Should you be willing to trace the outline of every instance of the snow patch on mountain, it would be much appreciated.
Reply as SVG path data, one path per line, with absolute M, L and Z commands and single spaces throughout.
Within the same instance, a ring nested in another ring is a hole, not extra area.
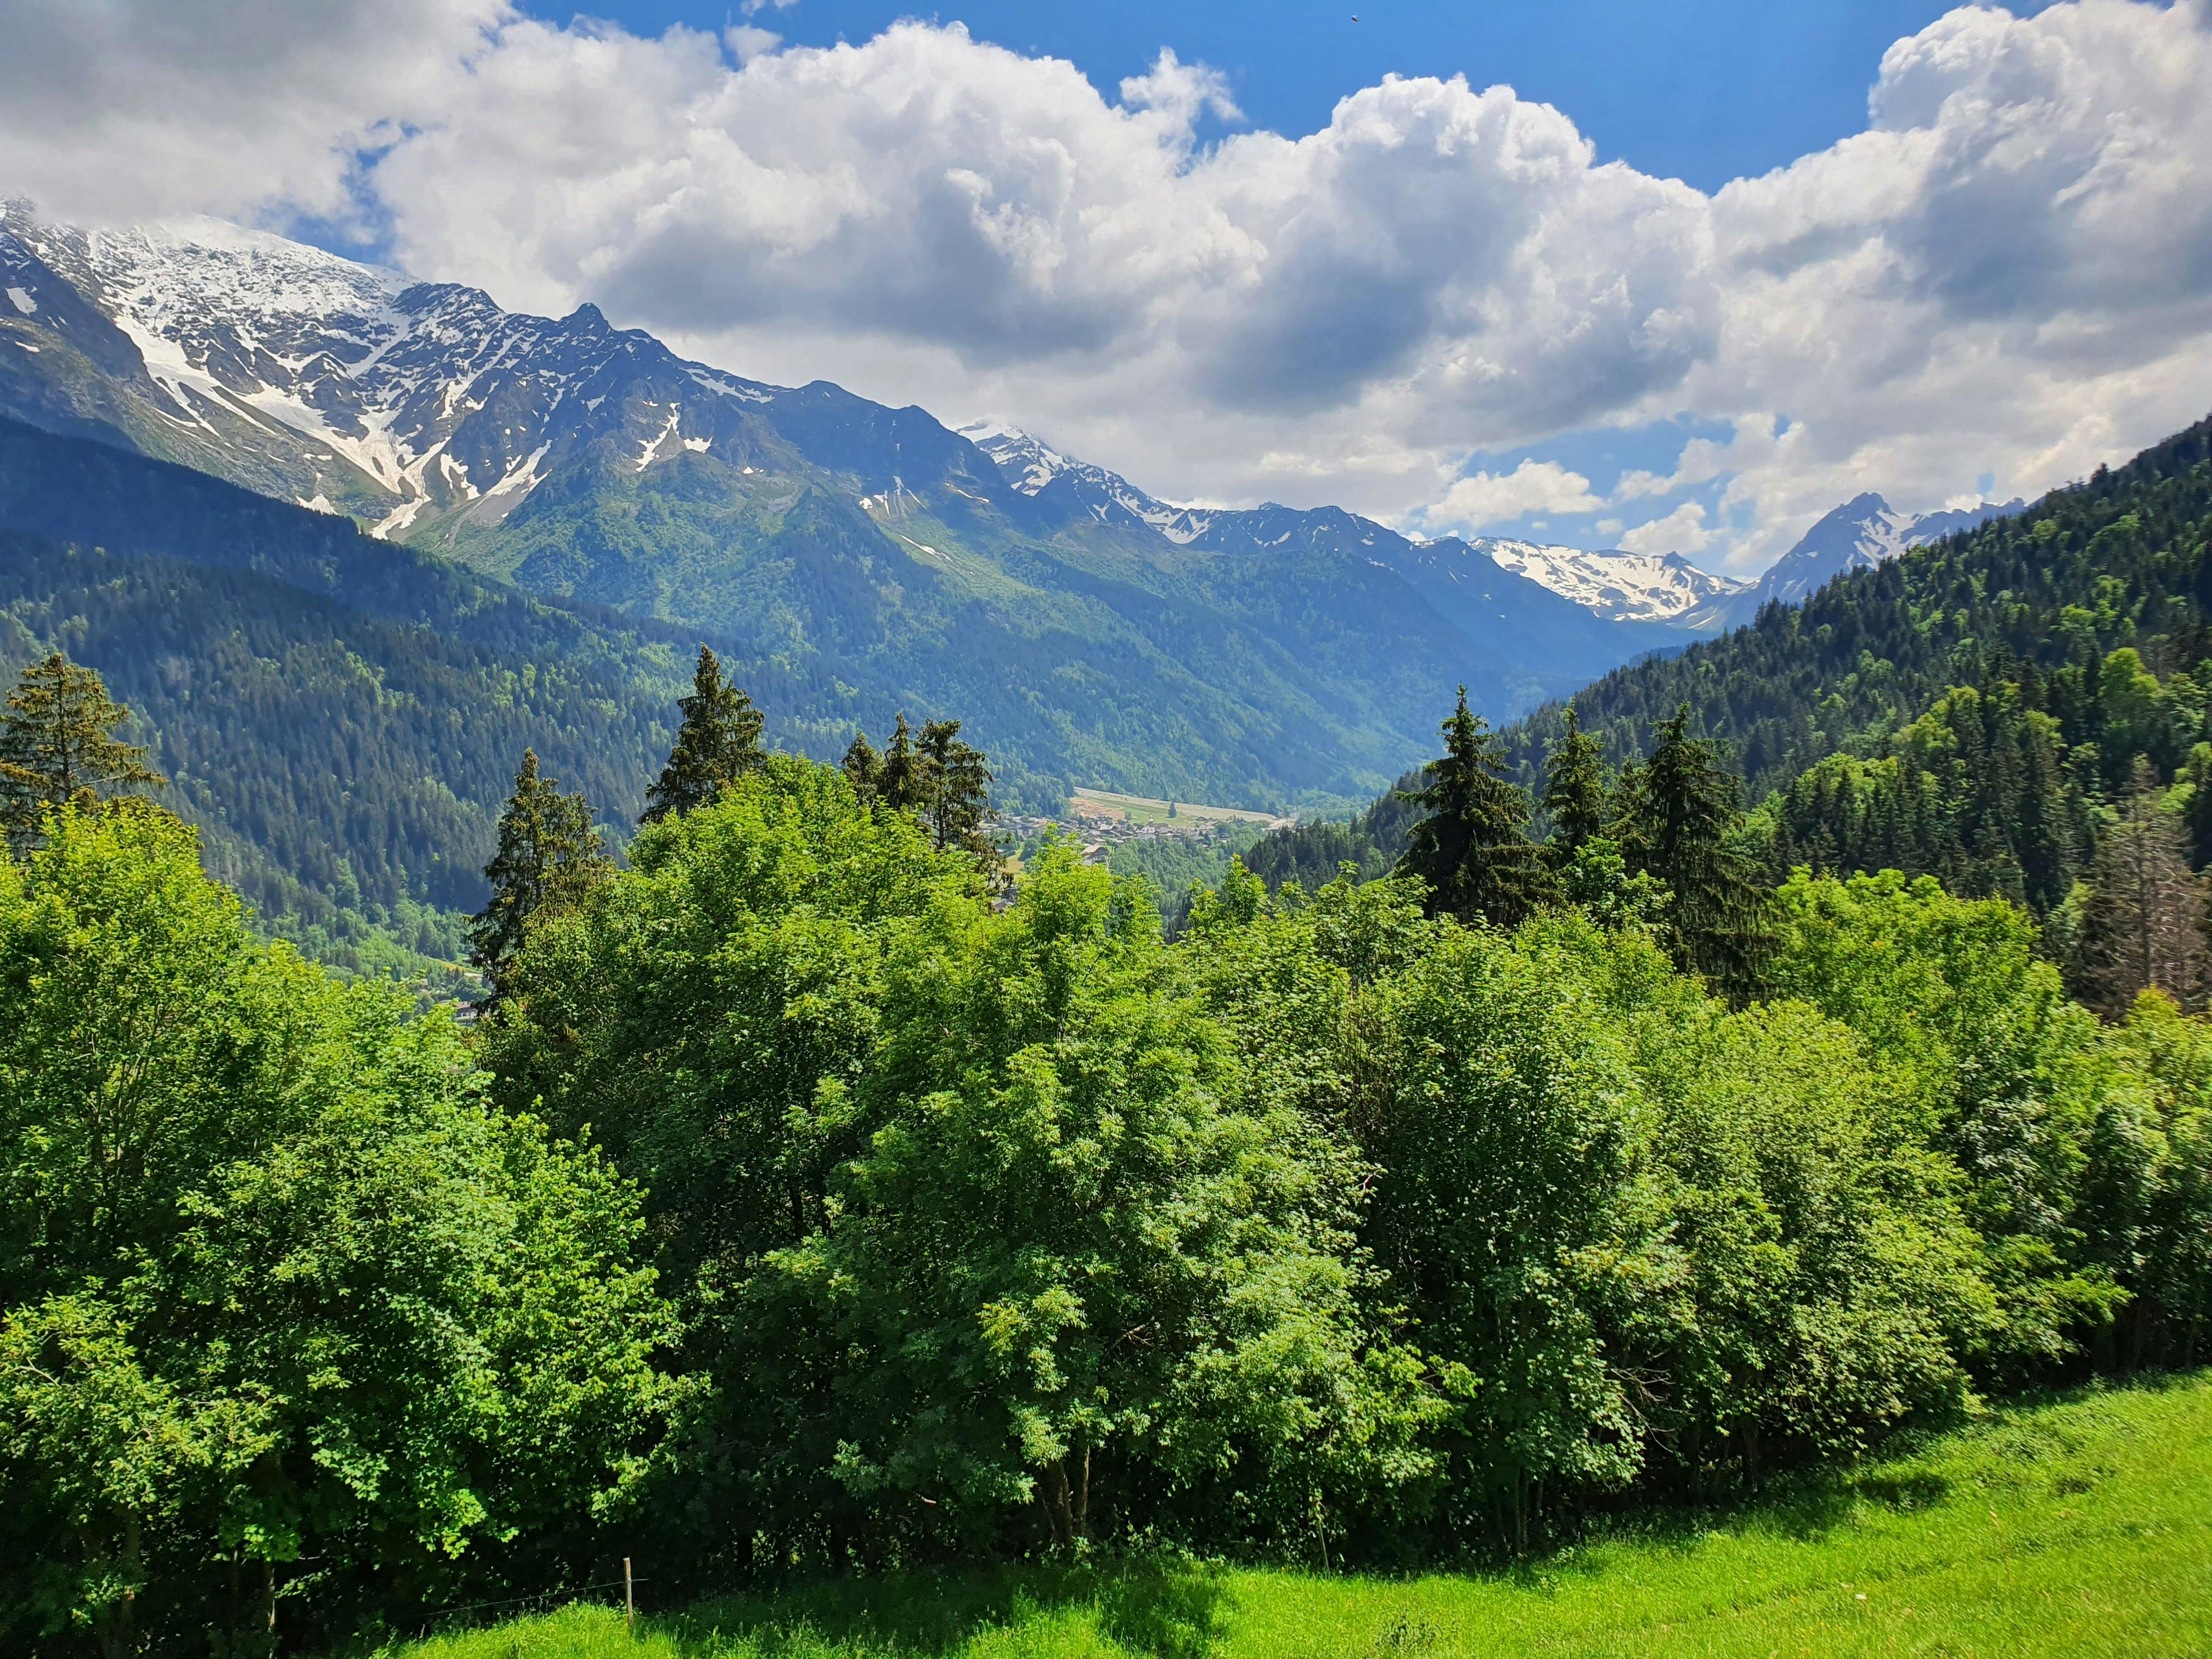
M 1470 543 L 1504 568 L 1526 577 L 1612 621 L 1672 622 L 1690 617 L 1701 610 L 1749 587 L 1752 584 L 1705 572 L 1680 554 L 1648 555 L 1614 550 L 1595 550 L 1487 537 Z
M 1054 499 L 1076 507 L 1100 522 L 1127 526 L 1139 525 L 1158 531 L 1176 543 L 1187 543 L 1203 532 L 1204 522 L 1194 520 L 1192 509 L 1160 501 L 1105 468 L 1070 458 L 1020 428 L 991 421 L 975 421 L 957 429 L 993 461 L 1007 483 L 1020 494 L 1034 498 Z
M 1796 605 L 1840 575 L 1853 570 L 1875 568 L 1915 547 L 2025 507 L 2021 500 L 1914 515 L 1893 510 L 1881 495 L 1869 491 L 1838 507 L 1818 520 L 1790 550 L 1761 577 L 1748 599 L 1753 610 L 1773 599 Z

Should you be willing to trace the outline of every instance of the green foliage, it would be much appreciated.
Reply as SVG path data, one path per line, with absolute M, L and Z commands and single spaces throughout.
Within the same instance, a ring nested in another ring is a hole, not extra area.
M 557 780 L 541 777 L 535 750 L 526 750 L 507 805 L 500 818 L 498 846 L 484 872 L 492 894 L 485 907 L 472 921 L 472 963 L 485 974 L 495 1000 L 505 993 L 507 977 L 534 922 L 575 906 L 612 873 L 613 866 L 593 823 L 590 805 L 580 794 L 561 793 Z
M 1265 833 L 1243 855 L 1246 866 L 1272 892 L 1294 884 L 1313 890 L 1334 879 L 1344 864 L 1352 864 L 1369 879 L 1389 874 L 1405 848 L 1410 830 L 1421 815 L 1414 799 L 1421 775 L 1417 773 L 1401 777 L 1395 786 L 1346 823 L 1316 817 Z
M 1660 728 L 1656 748 L 1623 781 L 1619 823 L 1621 853 L 1630 870 L 1663 884 L 1670 896 L 1660 925 L 1678 963 L 1740 1001 L 1757 986 L 1771 948 L 1765 889 L 1757 861 L 1730 839 L 1740 821 L 1737 779 L 1724 769 L 1712 744 L 1689 737 L 1687 705 Z
M 2012 898 L 2046 920 L 2057 915 L 2094 858 L 2104 808 L 2127 794 L 2139 758 L 2163 781 L 2212 776 L 2206 685 L 2212 672 L 2212 421 L 2204 422 L 2030 508 L 1832 582 L 1798 607 L 1771 606 L 1748 628 L 1614 672 L 1576 696 L 1577 714 L 1622 763 L 1646 751 L 1686 701 L 1690 730 L 1726 744 L 1754 799 L 1771 795 L 1775 875 L 1799 864 L 1844 874 L 1891 868 L 1938 876 L 1956 892 Z M 1500 734 L 1511 773 L 1532 781 L 1565 739 L 1565 710 L 1553 708 Z M 2212 858 L 2212 799 L 2192 787 L 2179 805 L 2194 832 L 2193 862 Z
M 692 810 L 714 799 L 720 789 L 763 765 L 766 755 L 760 742 L 765 719 L 743 690 L 724 682 L 720 663 L 710 647 L 700 646 L 691 694 L 679 700 L 683 718 L 669 761 L 647 793 L 642 823 Z
M 94 1633 L 112 1653 L 211 1632 L 242 1642 L 277 1618 L 304 1630 L 372 1604 L 432 1598 L 581 1547 L 599 1507 L 622 1501 L 672 1393 L 653 1356 L 672 1332 L 649 1276 L 629 1265 L 637 1229 L 635 1194 L 593 1154 L 550 1141 L 537 1122 L 489 1111 L 452 1024 L 368 986 L 344 987 L 245 931 L 235 899 L 201 875 L 191 832 L 159 811 L 121 802 L 94 816 L 65 808 L 28 864 L 0 863 L 0 981 L 9 1012 L 0 1057 L 0 1451 L 9 1493 L 0 1626 L 12 1647 Z
M 1673 896 L 1664 884 L 1650 873 L 1631 872 L 1619 842 L 1603 836 L 1594 836 L 1579 842 L 1556 870 L 1555 880 L 1559 898 L 1604 927 L 1617 928 L 1632 926 L 1660 926 Z M 1550 843 L 1556 859 L 1559 843 Z
M 1965 1212 L 1987 1247 L 2002 1313 L 1984 1361 L 2001 1377 L 2058 1356 L 2085 1333 L 2100 1328 L 2132 1288 L 2127 1275 L 2082 1237 L 2077 1208 L 2092 1173 L 2100 1121 L 2131 1086 L 2111 1065 L 2094 1017 L 2066 999 L 2058 971 L 2037 957 L 2033 923 L 2002 901 L 1954 899 L 1932 879 L 1888 873 L 1838 883 L 1800 876 L 1781 890 L 1783 945 L 1772 970 L 1777 993 L 1800 996 L 1856 1030 L 1891 1070 L 1891 1085 L 1963 1177 Z
M 1145 878 L 1159 896 L 1169 936 L 1180 934 L 1197 893 L 1212 890 L 1226 877 L 1231 867 L 1258 837 L 1251 826 L 1231 822 L 1217 824 L 1200 834 L 1131 838 L 1111 847 L 1107 866 L 1115 875 Z
M 848 1491 L 895 1515 L 930 1497 L 947 1528 L 988 1528 L 1039 1509 L 1063 1544 L 1102 1523 L 1266 1534 L 1303 1528 L 1314 1497 L 1397 1474 L 1388 1456 L 1407 1411 L 1392 1351 L 1368 1344 L 1342 1235 L 1352 1200 L 1342 1160 L 1311 1157 L 1295 1115 L 1235 1109 L 1236 1074 L 1212 1026 L 1179 995 L 1149 908 L 1060 842 L 1046 850 L 1009 913 L 926 930 L 891 963 L 882 1059 L 856 1095 L 879 1128 L 844 1176 L 842 1214 L 817 1243 L 780 1257 L 769 1293 L 826 1347 L 869 1356 L 865 1370 L 843 1387 L 851 1431 L 835 1474 Z
M 93 804 L 119 789 L 161 786 L 167 780 L 144 763 L 145 747 L 125 743 L 112 733 L 131 719 L 130 709 L 113 702 L 96 672 L 76 665 L 56 651 L 27 669 L 6 698 L 4 715 L 0 715 L 0 824 L 18 845 L 37 834 L 43 816 L 75 799 Z
M 198 1632 L 325 1633 L 459 1600 L 577 1582 L 614 1540 L 678 1589 L 1048 1555 L 1072 1572 L 1103 1542 L 1376 1563 L 1542 1551 L 1611 1508 L 1650 1498 L 1735 1501 L 1814 1461 L 1868 1454 L 1899 1427 L 1966 1419 L 1981 1395 L 2074 1371 L 2197 1358 L 2212 1305 L 2212 1026 L 2152 991 L 2112 1026 L 2070 1000 L 2023 909 L 1904 877 L 1793 877 L 1762 918 L 1771 942 L 1755 996 L 1729 998 L 1674 960 L 1674 893 L 1592 836 L 1561 872 L 1594 898 L 1537 909 L 1514 931 L 1437 914 L 1413 878 L 1268 887 L 1237 862 L 1166 943 L 1150 890 L 1049 839 L 1007 897 L 923 813 L 861 799 L 846 770 L 774 754 L 702 804 L 643 827 L 626 871 L 597 863 L 586 813 L 525 765 L 511 840 L 567 847 L 590 879 L 542 881 L 474 1042 L 374 988 L 338 985 L 243 931 L 235 900 L 200 874 L 191 831 L 143 801 L 63 809 L 42 851 L 0 866 L 0 1461 L 27 1498 L 0 1519 L 13 1635 L 57 1653 Z M 1723 775 L 1679 726 L 1626 799 L 1692 894 L 1698 856 L 1736 852 Z
M 2188 830 L 2178 817 L 2165 809 L 2150 763 L 2140 757 L 2126 811 L 2102 838 L 2081 911 L 2074 963 L 2077 984 L 2086 1003 L 2113 1018 L 2122 1016 L 2144 990 L 2157 990 L 2190 1009 L 2202 1009 L 2212 967 L 2208 960 L 2206 884 L 2188 867 Z
M 841 767 L 860 803 L 865 805 L 873 802 L 880 787 L 884 763 L 883 759 L 868 741 L 864 732 L 857 730 L 841 762 Z
M 1775 840 L 1770 863 L 1781 874 L 1799 865 L 1845 873 L 1893 869 L 1938 876 L 1951 890 L 1972 896 L 2002 896 L 2045 916 L 2066 900 L 2094 844 L 2096 776 L 2075 767 L 2053 717 L 2024 705 L 2018 683 L 2000 681 L 1982 688 L 1954 687 L 1899 734 L 1879 759 L 1832 755 L 1791 781 L 1772 799 Z
M 2212 1333 L 2212 1032 L 2203 1021 L 2184 1018 L 2169 1000 L 2154 992 L 2145 992 L 2124 1025 L 2106 1037 L 2134 1087 L 2112 1097 L 2092 1139 L 2098 1177 L 2089 1183 L 2085 1221 L 2100 1255 L 2137 1291 L 2129 1318 L 2124 1353 L 2131 1364 L 2164 1354 L 2187 1366 L 2201 1356 Z
M 1511 927 L 1527 916 L 1544 895 L 1546 870 L 1525 830 L 1529 810 L 1524 793 L 1500 778 L 1492 750 L 1493 739 L 1481 720 L 1470 712 L 1462 684 L 1455 712 L 1441 726 L 1446 753 L 1424 768 L 1425 786 L 1410 798 L 1425 814 L 1413 827 L 1395 873 L 1419 879 L 1428 884 L 1431 912 Z
M 1596 737 L 1582 730 L 1577 713 L 1571 702 L 1565 712 L 1564 733 L 1546 763 L 1541 805 L 1551 828 L 1550 844 L 1559 858 L 1571 858 L 1585 842 L 1604 835 L 1612 824 L 1601 743 Z
M 1057 843 L 1042 856 L 1011 910 L 993 914 L 965 858 L 936 848 L 916 819 L 861 809 L 842 774 L 776 758 L 710 809 L 641 837 L 635 865 L 576 917 L 532 940 L 489 1054 L 516 1099 L 542 1096 L 557 1123 L 586 1119 L 644 1185 L 671 1281 L 693 1284 L 695 1351 L 715 1372 L 720 1398 L 698 1432 L 714 1445 L 681 1500 L 714 1522 L 699 1547 L 749 1570 L 757 1534 L 813 1554 L 884 1560 L 1040 1529 L 1065 1541 L 1097 1524 L 1193 1526 L 1192 1505 L 1236 1531 L 1303 1526 L 1314 1494 L 1401 1478 L 1407 1432 L 1422 1409 L 1388 1343 L 1372 1346 L 1357 1307 L 1361 1271 L 1338 1248 L 1350 1200 L 1340 1162 L 1307 1145 L 1297 1119 L 1236 1109 L 1236 1078 L 1210 1025 L 1180 996 L 1148 902 Z
M 1911 1414 L 1955 1409 L 1997 1314 L 1987 1261 L 1958 1201 L 1954 1167 L 1927 1140 L 1863 1037 L 1807 1006 L 1782 1005 L 1729 1016 L 1636 927 L 1608 933 L 1577 917 L 1553 915 L 1510 937 L 1426 920 L 1408 883 L 1332 884 L 1308 902 L 1269 902 L 1257 879 L 1239 873 L 1193 909 L 1189 942 L 1206 994 L 1256 1079 L 1376 1170 L 1359 1234 L 1453 1413 L 1439 1432 L 1443 1535 L 1525 1546 L 1559 1516 L 1632 1483 L 1705 1490 L 1754 1482 L 1772 1463 L 1860 1446 Z M 1389 1524 L 1404 1528 L 1424 1512 L 1401 1504 Z

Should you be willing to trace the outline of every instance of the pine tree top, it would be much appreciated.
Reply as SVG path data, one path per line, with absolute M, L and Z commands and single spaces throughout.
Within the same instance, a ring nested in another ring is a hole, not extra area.
M 0 713 L 0 818 L 15 838 L 34 833 L 43 814 L 73 799 L 100 800 L 118 791 L 167 785 L 167 777 L 146 764 L 147 749 L 117 738 L 112 733 L 131 719 L 131 710 L 112 699 L 100 674 L 55 652 L 25 670 Z
M 724 681 L 720 665 L 711 647 L 701 645 L 691 696 L 678 700 L 684 718 L 669 759 L 659 779 L 648 789 L 642 823 L 689 811 L 714 800 L 722 787 L 765 763 L 765 751 L 761 742 L 765 720 L 745 691 Z
M 512 793 L 499 819 L 497 848 L 484 872 L 492 891 L 484 908 L 472 919 L 473 963 L 483 970 L 496 998 L 505 994 L 507 977 L 533 921 L 544 914 L 576 904 L 614 871 L 587 800 L 580 793 L 563 793 L 556 780 L 542 775 L 535 750 L 526 750 Z
M 1543 801 L 1554 843 L 1565 854 L 1606 833 L 1609 822 L 1602 744 L 1598 738 L 1582 730 L 1577 708 L 1571 702 L 1566 709 L 1565 734 L 1547 760 Z
M 1469 707 L 1462 685 L 1455 711 L 1440 726 L 1445 753 L 1423 768 L 1425 786 L 1403 796 L 1425 809 L 1426 815 L 1413 827 L 1397 873 L 1421 878 L 1431 890 L 1431 912 L 1485 920 L 1508 927 L 1525 918 L 1542 896 L 1545 884 L 1537 849 L 1526 835 L 1530 810 L 1525 793 L 1503 778 L 1494 754 L 1495 736 Z

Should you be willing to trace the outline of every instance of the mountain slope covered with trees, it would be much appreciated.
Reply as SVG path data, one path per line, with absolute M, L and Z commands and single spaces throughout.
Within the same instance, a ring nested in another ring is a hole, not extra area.
M 1772 823 L 1778 861 L 1801 857 L 1830 867 L 1923 869 L 2051 912 L 2094 855 L 2098 811 L 2125 798 L 2143 760 L 2161 787 L 2183 781 L 2199 862 L 2212 850 L 2212 793 L 2197 803 L 2195 784 L 2212 772 L 2205 668 L 2212 638 L 2212 420 L 2028 507 L 1831 583 L 1796 608 L 1770 605 L 1753 624 L 1677 654 L 1613 672 L 1575 696 L 1575 708 L 1617 764 L 1644 753 L 1658 727 L 1686 702 L 1694 731 L 1726 743 L 1754 801 L 1781 791 Z M 1534 715 L 1504 734 L 1511 769 L 1532 781 L 1564 730 L 1562 708 Z
M 462 956 L 459 914 L 481 903 L 495 821 L 520 750 L 531 745 L 617 825 L 628 825 L 674 730 L 687 651 L 671 631 L 554 607 L 414 551 L 368 540 L 345 521 L 273 502 L 188 471 L 0 421 L 0 659 L 9 673 L 57 648 L 95 670 L 137 717 L 136 734 L 170 781 L 161 799 L 201 828 L 206 859 L 274 925 L 342 964 L 413 968 Z
M 2028 908 L 2085 994 L 2117 1011 L 2140 983 L 2159 983 L 2191 1000 L 2212 990 L 2194 921 L 2204 902 L 2189 874 L 2212 857 L 2212 421 L 2030 507 L 1838 579 L 1795 608 L 1777 604 L 1732 634 L 1624 668 L 1498 733 L 1495 765 L 1541 809 L 1546 776 L 1577 721 L 1628 785 L 1678 715 L 1687 732 L 1717 743 L 1753 809 L 1733 840 L 1778 881 L 1796 865 L 1844 873 L 1890 869 L 1936 876 L 1961 895 L 2003 896 Z M 1371 875 L 1389 868 L 1405 849 L 1413 817 L 1396 792 L 1346 824 L 1313 823 L 1264 836 L 1248 861 L 1271 883 L 1318 884 L 1345 858 Z M 2167 969 L 2148 973 L 2144 940 L 2163 929 L 2174 942 Z M 2132 931 L 2137 968 L 2112 980 L 2118 929 Z

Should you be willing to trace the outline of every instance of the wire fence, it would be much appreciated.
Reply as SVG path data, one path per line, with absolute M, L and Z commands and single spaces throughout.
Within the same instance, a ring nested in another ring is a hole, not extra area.
M 423 1640 L 434 1635 L 481 1626 L 509 1619 L 533 1616 L 581 1601 L 622 1610 L 634 1597 L 635 1589 L 651 1582 L 641 1576 L 556 1588 L 525 1595 L 452 1605 L 426 1615 L 421 1623 L 414 1639 Z

